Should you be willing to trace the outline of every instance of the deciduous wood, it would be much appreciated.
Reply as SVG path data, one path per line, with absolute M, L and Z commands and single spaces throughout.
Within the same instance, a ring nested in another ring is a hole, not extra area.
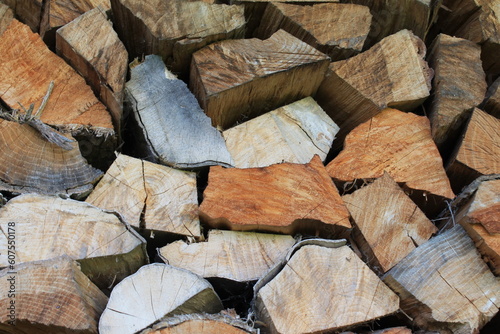
M 232 160 L 221 134 L 211 125 L 210 120 L 203 112 L 184 82 L 178 79 L 166 69 L 164 64 L 159 56 L 147 56 L 144 62 L 131 68 L 131 80 L 126 83 L 126 93 L 132 104 L 132 111 L 139 128 L 137 141 L 142 139 L 146 157 L 152 160 L 167 165 L 180 168 L 188 168 L 220 164 L 226 166 L 232 165 Z
M 491 115 L 497 118 L 500 118 L 500 78 L 498 78 L 488 89 L 485 99 L 482 106 L 482 109 L 487 112 Z
M 404 312 L 413 318 L 416 325 L 428 330 L 437 330 L 441 332 L 462 333 L 470 333 L 477 332 L 499 311 L 500 281 L 494 277 L 478 253 L 472 241 L 462 227 L 458 225 L 451 229 L 433 238 L 417 248 L 388 272 L 383 278 L 384 282 L 395 291 L 401 297 L 401 306 Z
M 323 77 L 328 65 L 328 57 L 307 44 L 294 37 L 283 30 L 280 30 L 264 41 L 257 39 L 235 40 L 224 41 L 212 44 L 194 53 L 191 71 L 190 87 L 199 101 L 201 106 L 212 120 L 212 124 L 226 129 L 242 121 L 253 118 L 274 109 L 308 96 L 314 95 Z
M 222 308 L 221 302 L 210 284 L 202 278 L 188 271 L 163 264 L 156 263 L 143 267 L 133 275 L 126 278 L 114 288 L 110 296 L 109 301 L 99 321 L 99 334 L 117 333 L 121 334 L 136 333 L 141 330 L 166 316 L 203 312 L 212 313 L 219 312 Z
M 301 233 L 327 235 L 345 236 L 350 228 L 349 214 L 334 185 L 331 181 L 319 157 L 315 156 L 309 164 L 298 164 L 284 163 L 262 168 L 237 169 L 235 168 L 225 169 L 219 166 L 211 167 L 208 178 L 208 185 L 204 192 L 204 198 L 200 208 L 200 216 L 209 226 L 217 228 L 229 228 L 233 230 L 252 230 L 276 232 L 290 234 Z
M 316 153 L 324 161 L 329 151 L 336 134 L 340 129 L 312 98 L 309 97 L 274 110 L 231 128 L 223 132 L 227 147 L 234 161 L 234 166 L 239 168 L 264 167 L 277 163 L 287 162 L 296 163 L 308 163 Z
M 6 5 L 0 2 L 0 35 L 4 34 L 3 33 L 7 28 L 10 23 L 14 17 L 14 14 L 11 8 L 10 8 Z

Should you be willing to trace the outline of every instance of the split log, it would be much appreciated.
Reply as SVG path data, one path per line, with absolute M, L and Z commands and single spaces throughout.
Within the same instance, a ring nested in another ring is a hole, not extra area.
M 165 263 L 188 270 L 206 278 L 221 278 L 239 282 L 246 282 L 255 281 L 262 277 L 269 269 L 284 258 L 290 248 L 294 245 L 295 241 L 291 236 L 248 232 L 239 232 L 216 230 L 210 230 L 207 242 L 187 244 L 183 241 L 176 241 L 158 250 L 159 256 Z
M 271 111 L 227 130 L 222 133 L 229 151 L 234 161 L 234 166 L 239 168 L 264 167 L 281 162 L 300 163 L 308 163 L 316 153 L 323 162 L 326 158 L 336 134 L 340 129 L 312 98 L 309 97 Z
M 157 0 L 111 0 L 112 7 L 117 31 L 128 50 L 131 58 L 152 54 L 160 55 L 171 71 L 187 77 L 191 60 L 192 53 L 211 43 L 221 40 L 236 38 L 243 38 L 245 25 L 244 10 L 242 6 L 233 6 L 214 4 L 196 1 L 173 0 L 169 1 Z
M 334 61 L 346 59 L 361 52 L 370 28 L 372 17 L 368 7 L 351 4 L 327 3 L 305 6 L 282 3 L 276 3 L 270 2 L 262 17 L 260 26 L 256 33 L 257 37 L 264 39 L 268 38 L 274 33 L 280 29 L 284 30 L 326 54 Z
M 165 317 L 182 314 L 198 313 L 202 312 L 213 313 L 219 312 L 222 308 L 221 302 L 210 284 L 202 278 L 188 271 L 163 264 L 157 263 L 145 266 L 135 273 L 122 281 L 112 291 L 107 305 L 99 321 L 99 334 L 117 333 L 122 334 L 135 333 L 149 326 Z
M 109 110 L 117 133 L 120 133 L 122 117 L 124 87 L 128 64 L 128 54 L 123 44 L 118 37 L 106 15 L 101 8 L 96 8 L 84 14 L 57 30 L 56 37 L 56 53 L 63 58 L 84 77 L 94 92 Z
M 268 39 L 263 41 L 258 39 L 234 40 L 224 41 L 212 44 L 193 54 L 193 61 L 191 67 L 190 87 L 207 115 L 211 118 L 214 125 L 226 129 L 240 122 L 255 117 L 279 107 L 315 94 L 328 65 L 328 57 L 307 44 L 294 37 L 283 30 L 279 30 Z
M 211 125 L 210 120 L 203 112 L 198 103 L 184 82 L 178 79 L 166 69 L 164 64 L 159 56 L 147 56 L 145 61 L 131 68 L 131 80 L 127 82 L 126 87 L 127 98 L 132 104 L 132 109 L 138 128 L 140 139 L 136 138 L 142 142 L 138 146 L 143 148 L 147 157 L 156 162 L 179 168 L 190 168 L 220 164 L 224 166 L 232 166 L 232 160 L 221 134 L 218 130 Z
M 433 97 L 429 112 L 432 136 L 442 154 L 453 149 L 470 114 L 473 108 L 478 106 L 484 98 L 486 90 L 485 75 L 481 63 L 481 50 L 479 46 L 472 42 L 464 39 L 452 37 L 441 33 L 434 41 L 427 59 L 430 66 L 435 70 L 435 76 L 433 82 Z
M 17 259 L 18 263 L 32 261 L 44 260 L 63 255 L 67 255 L 81 264 L 83 272 L 100 288 L 109 288 L 125 277 L 131 274 L 148 261 L 145 249 L 145 241 L 132 229 L 115 215 L 83 202 L 71 200 L 65 200 L 55 196 L 44 196 L 32 194 L 25 194 L 10 200 L 0 211 L 0 226 L 3 231 L 8 231 L 9 227 L 15 226 L 15 238 Z M 9 237 L 3 233 L 0 237 L 0 245 L 3 255 L 7 253 Z M 5 267 L 9 265 L 6 257 L 1 257 L 0 262 L 0 267 Z
M 243 231 L 254 230 L 290 234 L 301 233 L 326 236 L 347 236 L 350 228 L 349 214 L 335 186 L 328 175 L 319 157 L 315 156 L 309 164 L 294 164 L 288 163 L 278 164 L 263 168 L 238 169 L 234 168 L 225 169 L 219 166 L 211 167 L 208 177 L 208 185 L 204 192 L 204 198 L 200 208 L 200 218 L 212 228 L 226 228 Z
M 461 142 L 457 144 L 457 149 L 456 154 L 451 158 L 447 167 L 447 171 L 454 190 L 458 192 L 464 187 L 481 175 L 500 174 L 500 133 L 500 120 L 486 113 L 479 109 L 475 108 L 467 125 L 465 133 Z
M 354 239 L 366 258 L 367 262 L 376 273 L 381 274 L 387 271 L 417 247 L 425 242 L 438 230 L 418 207 L 404 192 L 391 177 L 385 171 L 383 175 L 372 183 L 356 191 L 352 194 L 341 196 L 354 220 L 355 224 L 353 235 Z
M 498 78 L 489 88 L 482 106 L 481 106 L 483 110 L 487 112 L 491 115 L 497 118 L 500 118 L 500 78 Z
M 383 281 L 401 297 L 401 309 L 412 318 L 416 325 L 428 330 L 437 330 L 441 332 L 462 333 L 472 333 L 477 332 L 499 311 L 500 282 L 491 272 L 481 258 L 472 241 L 462 227 L 458 225 L 431 239 L 416 249 L 394 267 L 383 277 Z
M 431 87 L 432 71 L 423 59 L 426 51 L 425 44 L 408 30 L 403 30 L 384 39 L 368 50 L 344 61 L 332 62 L 324 80 L 319 87 L 316 99 L 319 104 L 340 128 L 338 135 L 338 140 L 334 142 L 334 149 L 339 150 L 347 134 L 358 125 L 365 122 L 385 108 L 390 107 L 406 111 L 410 111 L 416 108 L 428 97 Z
M 6 5 L 0 2 L 0 36 L 3 34 L 14 17 L 14 13 L 11 8 L 10 8 Z
M 388 328 L 380 330 L 372 331 L 371 334 L 412 334 L 412 330 L 406 327 L 395 327 L 391 328 Z M 424 333 L 421 331 L 417 331 L 414 333 L 425 334 L 438 334 L 436 333 L 427 333 L 429 332 Z
M 326 166 L 330 176 L 337 182 L 349 182 L 353 183 L 357 180 L 378 178 L 382 176 L 385 170 L 398 184 L 404 184 L 406 190 L 414 202 L 429 216 L 442 210 L 443 199 L 453 199 L 454 195 L 450 183 L 443 167 L 442 159 L 436 146 L 432 139 L 429 120 L 423 116 L 418 116 L 412 113 L 406 113 L 393 109 L 386 109 L 368 121 L 355 128 L 346 138 L 344 150 Z
M 0 325 L 0 330 L 4 333 L 17 334 L 21 333 L 40 334 L 50 333 L 54 334 L 75 333 L 98 333 L 97 328 L 98 320 L 106 305 L 108 299 L 80 270 L 77 263 L 66 256 L 62 256 L 51 260 L 22 263 L 11 268 L 7 268 L 0 271 L 0 289 L 5 292 L 0 298 L 0 306 L 4 315 L 7 311 L 7 316 L 3 315 Z M 21 231 L 16 229 L 16 233 Z
M 270 333 L 313 333 L 335 331 L 394 313 L 399 309 L 399 299 L 357 256 L 348 246 L 341 246 L 335 245 L 327 247 L 316 245 L 305 245 L 297 249 L 278 274 L 268 282 L 256 287 L 256 298 L 255 307 L 260 319 L 266 323 Z M 294 307 L 283 307 L 285 305 Z
M 196 237 L 201 235 L 198 213 L 198 205 L 195 173 L 186 172 L 134 158 L 121 154 L 116 159 L 86 201 L 91 204 L 104 209 L 120 212 L 126 221 L 134 227 L 157 232 L 166 232 Z

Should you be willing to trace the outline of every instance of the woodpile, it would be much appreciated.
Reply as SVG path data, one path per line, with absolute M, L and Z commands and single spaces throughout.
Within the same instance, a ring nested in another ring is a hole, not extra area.
M 497 334 L 500 327 L 500 64 L 500 14 L 497 0 L 398 1 L 383 0 L 0 0 L 0 291 L 0 332 L 14 334 L 112 333 L 169 334 L 192 333 L 258 333 Z

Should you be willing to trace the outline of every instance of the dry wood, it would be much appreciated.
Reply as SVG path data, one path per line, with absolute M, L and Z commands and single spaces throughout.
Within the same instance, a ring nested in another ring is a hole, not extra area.
M 431 88 L 432 70 L 428 68 L 427 63 L 423 60 L 426 50 L 425 44 L 408 30 L 403 30 L 384 39 L 368 50 L 347 60 L 331 63 L 325 79 L 320 86 L 316 98 L 319 104 L 340 128 L 338 135 L 338 140 L 334 142 L 334 149 L 340 149 L 346 135 L 359 124 L 368 120 L 386 107 L 391 107 L 406 111 L 411 111 L 421 104 L 428 96 Z
M 99 318 L 105 307 L 108 299 L 80 270 L 77 263 L 66 256 L 44 261 L 28 262 L 16 265 L 14 269 L 7 268 L 0 271 L 0 290 L 6 292 L 13 289 L 14 297 L 8 297 L 8 293 L 2 293 L 0 300 L 0 306 L 3 314 L 9 312 L 9 306 L 14 305 L 14 311 L 15 325 L 8 324 L 12 318 L 2 315 L 0 326 L 1 333 L 21 334 L 19 333 L 42 334 L 50 333 L 55 334 L 73 333 L 98 334 L 97 327 Z
M 212 124 L 226 129 L 242 121 L 261 115 L 261 114 L 308 96 L 314 95 L 323 77 L 328 65 L 328 57 L 322 53 L 283 30 L 279 30 L 266 40 L 252 39 L 224 41 L 212 44 L 193 54 L 190 85 L 201 106 L 212 120 Z
M 478 253 L 472 241 L 462 227 L 458 225 L 451 229 L 433 238 L 417 248 L 388 272 L 383 278 L 384 282 L 397 292 L 401 299 L 401 306 L 404 312 L 413 318 L 416 325 L 428 330 L 437 330 L 441 332 L 462 333 L 476 333 L 498 312 L 500 296 L 500 280 L 494 277 Z
M 14 17 L 14 14 L 11 8 L 10 8 L 6 5 L 0 2 L 0 36 L 1 36 L 8 26 Z
M 371 332 L 371 334 L 412 334 L 412 332 L 409 328 L 405 327 L 395 327 L 391 328 L 388 328 Z M 423 333 L 419 331 L 415 332 L 417 333 L 424 334 L 437 334 L 435 333 Z
M 132 111 L 139 128 L 137 132 L 138 136 L 137 140 L 142 137 L 144 150 L 147 158 L 170 166 L 181 168 L 188 168 L 220 164 L 226 166 L 232 165 L 232 160 L 221 134 L 211 124 L 210 120 L 203 112 L 198 103 L 184 82 L 178 79 L 166 69 L 164 64 L 159 56 L 147 56 L 145 62 L 131 68 L 131 80 L 126 83 L 126 93 L 132 104 Z
M 270 2 L 263 15 L 260 26 L 255 35 L 262 39 L 268 38 L 274 33 L 280 29 L 284 30 L 326 54 L 334 61 L 348 58 L 361 52 L 370 28 L 372 17 L 368 7 L 351 4 L 327 3 L 305 6 Z
M 281 162 L 302 163 L 308 163 L 316 153 L 324 161 L 329 151 L 336 134 L 340 129 L 310 96 L 309 97 L 277 109 L 238 125 L 223 132 L 227 147 L 234 161 L 234 166 L 239 168 L 264 167 Z
M 485 100 L 482 105 L 482 109 L 487 112 L 491 115 L 497 117 L 495 118 L 500 118 L 500 78 L 498 78 L 488 89 Z
M 219 312 L 222 308 L 221 302 L 210 284 L 202 278 L 188 271 L 163 264 L 157 263 L 145 266 L 135 273 L 122 281 L 112 291 L 107 305 L 99 321 L 99 334 L 115 333 L 122 334 L 135 333 L 149 326 L 165 317 L 181 314 L 197 313 L 201 312 L 214 313 Z
M 204 193 L 204 199 L 200 207 L 200 218 L 206 222 L 210 227 L 219 228 L 229 228 L 233 230 L 254 230 L 276 232 L 290 234 L 300 233 L 317 234 L 328 236 L 344 236 L 348 234 L 350 227 L 349 214 L 338 192 L 327 173 L 319 157 L 315 156 L 309 164 L 298 164 L 284 163 L 262 168 L 239 169 L 235 168 L 225 169 L 219 166 L 211 167 L 208 178 L 208 185 Z
M 186 172 L 123 155 L 118 156 L 86 201 L 101 208 L 120 212 L 128 223 L 137 228 L 142 228 L 149 230 L 166 232 L 197 237 L 201 235 L 198 213 L 198 205 L 195 173 Z
M 314 245 L 304 245 L 297 250 L 278 274 L 272 279 L 256 291 L 256 310 L 262 319 L 267 325 L 270 333 L 315 333 L 339 330 L 343 328 L 372 320 L 396 312 L 399 307 L 398 298 L 357 256 L 348 246 L 342 246 L 338 248 L 331 248 Z
M 429 116 L 431 123 L 431 129 L 433 138 L 441 152 L 451 150 L 458 139 L 464 124 L 473 108 L 478 106 L 484 98 L 486 90 L 485 75 L 481 63 L 481 50 L 479 46 L 472 42 L 464 39 L 452 37 L 441 33 L 434 41 L 427 59 L 430 65 L 435 71 L 433 86 L 434 91 Z
M 176 267 L 183 268 L 206 278 L 222 278 L 240 282 L 247 282 L 257 280 L 263 276 L 270 268 L 283 259 L 287 253 L 288 249 L 292 247 L 296 240 L 290 236 L 248 232 L 239 232 L 216 230 L 210 230 L 207 242 L 188 244 L 183 241 L 177 241 L 159 249 L 158 253 L 164 262 Z
M 355 231 L 353 235 L 356 243 L 367 258 L 368 262 L 377 274 L 386 272 L 418 246 L 426 242 L 437 229 L 425 215 L 388 174 L 384 172 L 384 175 L 367 186 L 360 189 L 349 195 L 344 195 L 342 198 L 355 222 Z

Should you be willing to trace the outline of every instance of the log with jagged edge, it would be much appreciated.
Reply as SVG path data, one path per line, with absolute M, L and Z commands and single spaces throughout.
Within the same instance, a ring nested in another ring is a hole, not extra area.
M 210 313 L 216 313 L 222 310 L 222 303 L 210 284 L 201 277 L 186 270 L 163 264 L 156 263 L 144 266 L 135 273 L 122 281 L 112 291 L 107 305 L 99 321 L 99 334 L 132 334 L 142 330 L 156 322 L 170 316 L 203 312 Z
M 128 64 L 128 54 L 123 44 L 118 37 L 106 15 L 101 8 L 96 8 L 89 11 L 57 30 L 56 37 L 56 53 L 63 58 L 84 77 L 95 93 L 109 110 L 113 118 L 113 123 L 117 133 L 120 133 L 122 117 L 124 87 Z
M 173 0 L 169 1 L 157 0 L 111 0 L 112 8 L 117 31 L 128 50 L 131 58 L 152 54 L 160 55 L 171 71 L 188 78 L 188 74 L 192 53 L 209 44 L 221 40 L 235 38 L 243 38 L 245 26 L 244 10 L 242 6 L 232 6 L 217 4 L 210 4 L 198 1 Z
M 328 55 L 334 61 L 348 58 L 361 52 L 370 29 L 372 17 L 368 7 L 354 4 L 326 3 L 304 6 L 291 4 L 270 2 L 262 17 L 260 26 L 256 32 L 256 36 L 262 39 L 268 38 L 275 32 L 282 29 L 288 32 L 322 52 Z
M 395 313 L 399 308 L 399 299 L 361 260 L 345 242 L 323 240 L 321 244 L 313 244 L 319 241 L 311 240 L 311 244 L 297 245 L 287 260 L 283 265 L 257 283 L 254 289 L 255 293 L 255 310 L 259 317 L 266 325 L 269 333 L 308 333 L 339 332 L 343 329 Z
M 428 118 L 410 113 L 401 112 L 395 109 L 385 109 L 380 113 L 357 127 L 346 137 L 344 150 L 326 166 L 329 174 L 335 181 L 345 183 L 353 183 L 357 180 L 378 178 L 382 176 L 385 170 L 397 183 L 402 184 L 414 202 L 429 216 L 439 213 L 443 208 L 443 201 L 454 197 L 448 178 L 443 167 L 442 159 L 436 146 L 431 137 L 430 124 Z
M 430 66 L 434 69 L 435 75 L 433 82 L 433 90 L 432 102 L 428 111 L 430 120 L 433 139 L 442 154 L 446 153 L 452 150 L 461 133 L 461 131 L 473 108 L 478 106 L 484 99 L 486 88 L 485 74 L 481 64 L 481 48 L 473 42 L 463 39 L 449 36 L 441 33 L 434 41 L 427 57 Z
M 222 133 L 229 151 L 234 161 L 234 166 L 239 168 L 264 167 L 281 162 L 302 163 L 308 163 L 316 153 L 323 162 L 326 158 L 336 134 L 340 129 L 312 98 L 308 97 L 264 114 L 227 130 Z
M 158 232 L 165 232 L 196 237 L 201 235 L 198 213 L 198 205 L 195 173 L 178 170 L 120 154 L 97 185 L 86 201 L 98 207 L 119 212 L 130 225 L 144 230 Z
M 315 155 L 309 164 L 295 164 L 287 163 L 272 165 L 268 167 L 243 169 L 231 168 L 225 169 L 219 166 L 211 167 L 208 177 L 208 185 L 203 194 L 203 201 L 200 207 L 200 219 L 211 227 L 245 231 L 251 230 L 290 234 L 302 233 L 311 235 L 334 236 L 343 237 L 348 235 L 351 227 L 349 220 L 349 214 L 336 188 L 325 169 L 319 157 Z
M 279 30 L 266 40 L 255 39 L 235 40 L 228 40 L 212 44 L 194 53 L 191 68 L 190 88 L 194 93 L 205 112 L 211 118 L 214 125 L 226 129 L 240 122 L 256 117 L 264 113 L 306 97 L 314 95 L 323 77 L 328 65 L 328 57 L 322 53 L 283 30 Z
M 338 139 L 334 143 L 333 148 L 338 151 L 342 146 L 345 136 L 358 125 L 368 120 L 386 107 L 391 107 L 406 111 L 410 111 L 416 108 L 428 97 L 431 87 L 432 71 L 423 58 L 426 51 L 425 43 L 408 30 L 403 30 L 384 39 L 368 50 L 358 55 L 343 61 L 334 62 L 330 65 L 325 78 L 318 90 L 316 98 L 319 104 L 340 128 Z
M 437 229 L 425 215 L 386 172 L 372 183 L 350 194 L 341 196 L 355 223 L 353 237 L 366 259 L 371 268 L 378 274 L 382 274 L 386 272 L 418 246 L 426 242 Z
M 7 268 L 0 271 L 0 288 L 3 292 L 0 298 L 0 306 L 2 310 L 2 316 L 0 324 L 0 332 L 14 334 L 24 333 L 37 334 L 61 334 L 65 333 L 98 334 L 97 326 L 99 318 L 105 307 L 108 299 L 104 293 L 90 281 L 80 269 L 77 263 L 66 256 L 63 256 L 44 261 L 28 262 L 17 264 L 12 268 Z M 9 289 L 12 293 L 8 294 Z
M 446 168 L 448 174 L 454 190 L 458 192 L 478 177 L 482 175 L 496 174 L 500 174 L 500 119 L 494 117 L 477 108 L 475 108 L 469 121 L 462 139 L 457 145 L 455 153 L 451 158 Z
M 482 104 L 481 109 L 485 111 L 491 115 L 497 117 L 495 118 L 500 118 L 500 78 L 496 79 L 488 89 L 485 99 Z
M 457 225 L 433 238 L 417 248 L 383 276 L 383 281 L 400 296 L 402 310 L 411 317 L 416 325 L 427 330 L 435 330 L 448 333 L 476 333 L 499 311 L 500 289 L 500 280 L 495 277 L 481 258 L 471 239 L 460 225 Z
M 62 199 L 56 196 L 45 196 L 33 194 L 24 194 L 9 201 L 0 211 L 0 226 L 3 231 L 7 231 L 10 223 L 16 225 L 16 251 L 18 263 L 32 261 L 44 260 L 63 255 L 67 255 L 81 264 L 83 272 L 100 288 L 110 288 L 148 262 L 145 247 L 145 240 L 142 238 L 116 215 L 83 202 L 67 199 Z M 1 234 L 0 239 L 0 249 L 6 253 L 9 245 L 7 235 Z M 0 267 L 5 267 L 9 265 L 6 257 L 1 257 Z

